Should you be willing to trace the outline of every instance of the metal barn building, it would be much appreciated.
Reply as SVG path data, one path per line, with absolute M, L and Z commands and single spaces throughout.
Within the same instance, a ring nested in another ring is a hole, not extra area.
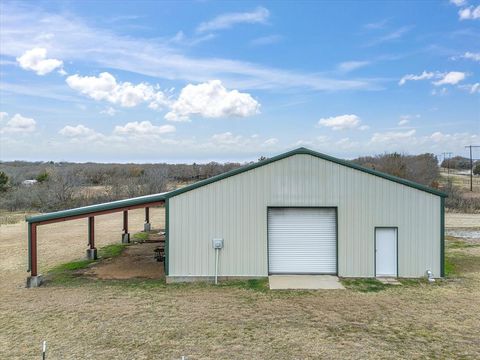
M 215 253 L 211 239 L 223 239 L 224 245 L 219 252 L 218 273 L 220 277 L 264 277 L 270 274 L 335 274 L 342 277 L 422 277 L 429 269 L 435 277 L 443 276 L 444 240 L 444 194 L 436 190 L 303 148 L 300 148 L 260 162 L 217 176 L 169 193 L 166 199 L 167 234 L 166 269 L 167 281 L 184 281 L 209 278 L 215 274 Z
M 164 265 L 167 282 L 212 279 L 217 273 L 220 278 L 263 277 L 273 274 L 331 274 L 343 277 L 422 277 L 430 270 L 436 278 L 444 275 L 444 202 L 445 194 L 434 189 L 303 148 L 295 150 L 207 179 L 174 191 L 62 211 L 27 218 L 29 234 L 29 285 L 38 286 L 41 281 L 37 267 L 37 226 L 81 218 L 88 218 L 89 257 L 96 258 L 94 227 L 94 216 L 115 212 L 123 212 L 123 240 L 129 241 L 128 210 L 144 208 L 146 229 L 150 229 L 149 207 L 165 205 L 165 260 Z

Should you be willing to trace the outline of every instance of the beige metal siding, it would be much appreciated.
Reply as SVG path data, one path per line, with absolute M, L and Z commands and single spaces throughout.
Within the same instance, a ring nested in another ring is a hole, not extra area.
M 212 276 L 214 272 L 214 251 L 211 244 L 211 238 L 225 238 L 225 245 L 220 254 L 219 271 L 220 276 L 268 276 L 267 247 L 267 206 L 313 206 L 338 208 L 338 275 L 347 277 L 374 276 L 374 230 L 376 226 L 398 226 L 398 257 L 399 277 L 415 277 L 424 275 L 426 269 L 432 270 L 435 276 L 440 276 L 440 197 L 344 166 L 306 154 L 297 154 L 292 156 L 210 184 L 173 197 L 169 201 L 169 276 Z

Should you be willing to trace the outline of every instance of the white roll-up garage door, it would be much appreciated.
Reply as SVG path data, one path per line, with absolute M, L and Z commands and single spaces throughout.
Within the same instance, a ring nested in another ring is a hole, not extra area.
M 298 274 L 303 273 L 316 274 L 335 274 L 337 270 L 336 259 L 336 210 L 332 208 L 268 208 L 268 238 L 269 274 Z

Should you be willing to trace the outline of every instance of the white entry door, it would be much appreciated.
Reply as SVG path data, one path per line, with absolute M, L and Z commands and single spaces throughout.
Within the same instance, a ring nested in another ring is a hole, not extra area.
M 375 228 L 375 262 L 376 276 L 388 276 L 397 277 L 397 228 Z
M 268 240 L 269 274 L 336 274 L 336 209 L 332 208 L 268 208 Z

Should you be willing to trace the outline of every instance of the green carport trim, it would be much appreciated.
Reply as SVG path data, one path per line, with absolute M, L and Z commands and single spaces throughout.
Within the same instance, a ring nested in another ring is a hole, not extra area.
M 425 192 L 446 198 L 447 194 L 424 185 L 375 170 L 361 166 L 349 161 L 340 159 L 327 155 L 303 147 L 277 155 L 271 158 L 238 168 L 192 184 L 176 190 L 166 193 L 165 196 L 169 198 L 189 191 L 212 183 L 268 164 L 294 155 L 303 154 L 309 155 L 357 170 L 379 177 Z
M 150 195 L 103 203 L 76 208 L 54 212 L 34 216 L 26 217 L 26 221 L 29 223 L 35 223 L 52 220 L 65 218 L 82 215 L 87 215 L 95 212 L 119 209 L 126 207 L 147 204 L 166 200 L 166 193 L 159 193 Z
M 443 197 L 441 198 L 440 211 L 440 262 L 441 260 L 440 267 L 440 276 L 443 277 L 445 276 L 445 198 Z

